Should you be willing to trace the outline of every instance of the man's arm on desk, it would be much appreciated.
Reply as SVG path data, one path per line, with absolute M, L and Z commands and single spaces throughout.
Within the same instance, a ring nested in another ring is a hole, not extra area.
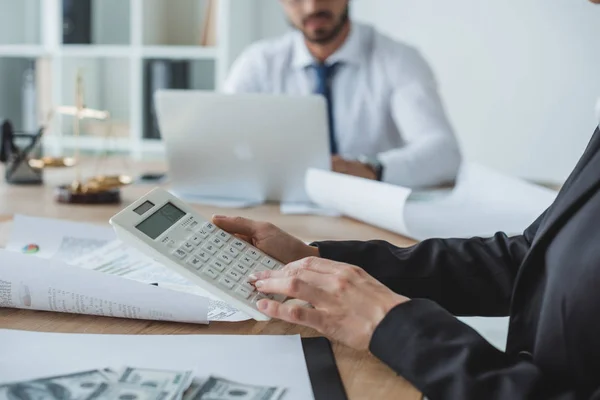
M 384 151 L 376 156 L 383 167 L 382 181 L 389 183 L 413 188 L 437 186 L 437 185 L 455 182 L 462 160 L 460 149 L 452 127 L 445 111 L 434 74 L 426 60 L 415 50 L 403 55 L 407 60 L 388 60 L 388 76 L 395 77 L 395 87 L 390 99 L 391 116 L 398 127 L 405 145 L 400 148 Z M 400 72 L 395 66 L 399 65 L 405 66 Z

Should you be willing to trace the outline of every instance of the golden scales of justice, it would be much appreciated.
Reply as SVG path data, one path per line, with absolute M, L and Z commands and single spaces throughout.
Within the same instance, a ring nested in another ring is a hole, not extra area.
M 108 175 L 100 174 L 97 167 L 96 175 L 85 181 L 82 180 L 79 139 L 81 134 L 81 121 L 85 119 L 110 122 L 110 114 L 106 111 L 96 110 L 85 107 L 83 77 L 79 70 L 76 82 L 75 106 L 59 106 L 56 111 L 59 114 L 73 117 L 73 131 L 75 139 L 75 149 L 73 157 L 43 157 L 39 159 L 33 159 L 28 162 L 32 168 L 46 168 L 75 167 L 75 179 L 71 184 L 60 186 L 56 189 L 55 200 L 61 203 L 82 204 L 109 204 L 120 203 L 120 188 L 131 183 L 133 179 L 126 175 Z M 108 132 L 105 136 L 105 141 L 109 140 L 112 130 L 109 125 Z M 99 161 L 108 157 L 108 149 L 100 157 Z M 97 162 L 97 166 L 101 163 Z

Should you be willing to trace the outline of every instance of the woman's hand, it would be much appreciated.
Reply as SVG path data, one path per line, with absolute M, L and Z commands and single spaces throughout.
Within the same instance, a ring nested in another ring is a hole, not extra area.
M 318 248 L 307 245 L 302 241 L 292 236 L 278 228 L 272 224 L 264 222 L 259 222 L 239 217 L 213 216 L 212 222 L 224 231 L 234 234 L 270 256 L 286 264 L 295 261 L 308 257 L 319 257 L 319 253 Z
M 268 299 L 261 300 L 257 304 L 259 310 L 270 317 L 310 327 L 329 337 L 356 349 L 367 350 L 372 336 L 376 328 L 390 310 L 409 299 L 393 292 L 359 267 L 318 258 L 310 257 L 290 264 L 279 271 L 263 271 L 250 276 L 250 280 L 260 292 L 271 294 L 280 294 L 308 302 L 315 308 L 306 307 L 296 304 L 279 303 Z

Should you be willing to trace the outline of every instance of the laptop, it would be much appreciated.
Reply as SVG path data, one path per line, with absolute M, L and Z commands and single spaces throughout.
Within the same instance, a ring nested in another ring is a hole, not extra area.
M 188 201 L 217 205 L 246 206 L 267 202 L 298 203 L 310 203 L 304 184 L 307 168 L 316 168 L 329 170 L 331 165 L 326 102 L 322 96 L 293 96 L 258 94 L 222 94 L 213 92 L 180 90 L 161 90 L 154 95 L 160 131 L 165 143 L 172 192 Z

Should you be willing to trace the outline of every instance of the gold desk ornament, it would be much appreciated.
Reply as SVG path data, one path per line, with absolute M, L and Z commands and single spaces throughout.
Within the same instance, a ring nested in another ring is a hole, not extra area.
M 64 158 L 65 162 L 74 162 L 76 173 L 76 178 L 71 184 L 57 187 L 55 199 L 60 203 L 81 204 L 112 204 L 121 203 L 120 188 L 131 183 L 132 179 L 125 175 L 110 176 L 98 174 L 85 181 L 83 180 L 80 162 L 80 149 L 81 121 L 85 119 L 92 119 L 100 121 L 110 122 L 110 115 L 109 111 L 96 110 L 85 107 L 84 98 L 84 87 L 82 74 L 79 70 L 76 81 L 75 106 L 61 106 L 56 109 L 59 114 L 73 117 L 73 131 L 75 139 L 75 154 L 71 161 Z M 104 139 L 108 141 L 112 131 L 109 124 L 108 132 Z M 99 157 L 105 159 L 107 153 Z

